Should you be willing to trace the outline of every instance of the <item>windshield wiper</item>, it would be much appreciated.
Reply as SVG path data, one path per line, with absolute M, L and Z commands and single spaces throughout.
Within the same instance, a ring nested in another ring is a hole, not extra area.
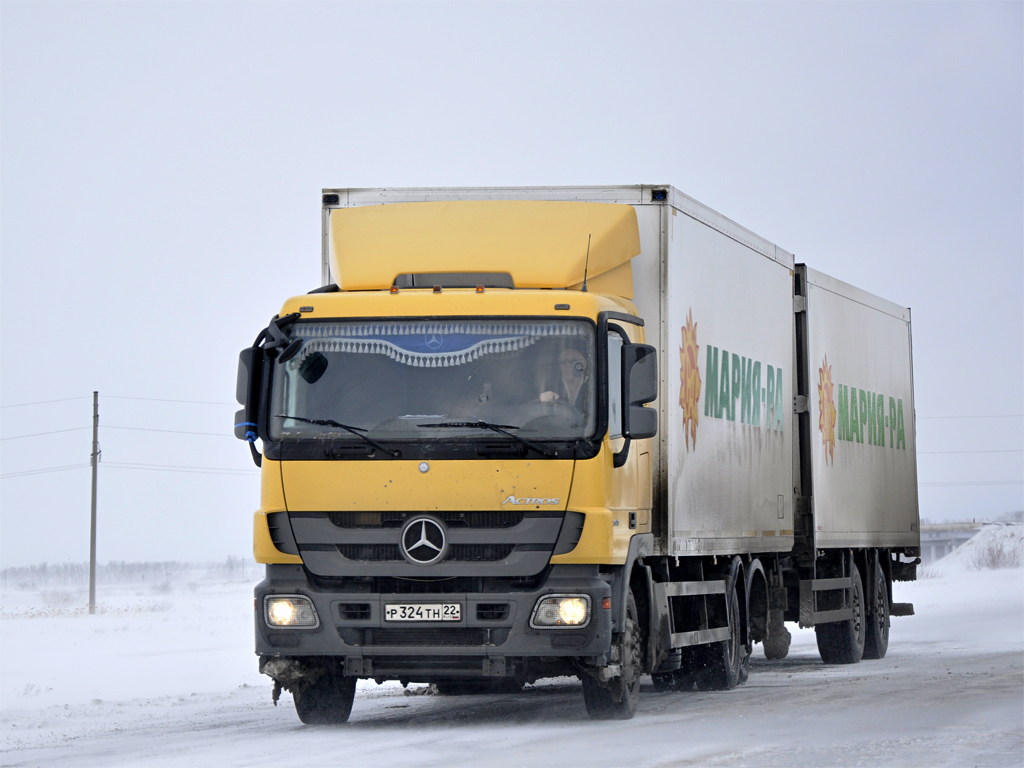
M 321 426 L 328 426 L 338 428 L 346 431 L 360 438 L 370 445 L 386 454 L 392 458 L 400 458 L 401 454 L 399 450 L 389 449 L 361 433 L 367 431 L 366 428 L 362 428 L 349 426 L 330 419 L 312 419 L 290 415 L 278 414 L 277 417 L 281 418 L 290 419 L 301 422 Z
M 480 420 L 478 421 L 444 422 L 438 423 L 416 424 L 419 428 L 467 428 L 486 429 L 509 437 L 548 458 L 555 458 L 553 454 L 536 444 L 506 430 L 520 428 L 515 425 L 507 425 L 495 424 Z

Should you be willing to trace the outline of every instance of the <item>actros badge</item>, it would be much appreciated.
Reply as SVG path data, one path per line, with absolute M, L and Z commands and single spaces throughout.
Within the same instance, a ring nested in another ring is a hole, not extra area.
M 448 542 L 444 525 L 437 519 L 430 517 L 415 517 L 406 524 L 402 531 L 400 543 L 400 550 L 405 559 L 414 565 L 427 566 L 432 565 L 442 560 L 448 552 Z

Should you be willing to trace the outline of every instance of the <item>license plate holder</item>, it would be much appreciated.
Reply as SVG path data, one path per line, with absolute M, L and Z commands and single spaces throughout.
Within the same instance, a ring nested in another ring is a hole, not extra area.
M 458 622 L 462 621 L 461 610 L 461 603 L 388 603 L 384 605 L 384 621 L 389 622 Z

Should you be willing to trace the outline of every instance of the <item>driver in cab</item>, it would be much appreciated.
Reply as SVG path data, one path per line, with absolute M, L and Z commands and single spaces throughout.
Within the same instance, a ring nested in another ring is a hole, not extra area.
M 541 393 L 539 397 L 540 401 L 546 403 L 558 402 L 567 404 L 582 412 L 584 403 L 587 377 L 587 360 L 582 351 L 574 347 L 567 347 L 560 352 L 559 359 L 559 367 L 560 375 L 555 389 L 550 389 Z

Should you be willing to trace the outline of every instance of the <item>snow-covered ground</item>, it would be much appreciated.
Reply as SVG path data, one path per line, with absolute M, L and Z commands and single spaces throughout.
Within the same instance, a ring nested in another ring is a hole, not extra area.
M 769 663 L 757 648 L 748 684 L 734 691 L 718 693 L 658 693 L 646 684 L 634 721 L 596 724 L 587 720 L 578 681 L 544 681 L 518 695 L 447 697 L 432 695 L 427 686 L 360 683 L 350 723 L 335 727 L 306 727 L 298 722 L 286 692 L 275 709 L 269 679 L 258 675 L 252 648 L 252 573 L 181 571 L 165 581 L 100 585 L 97 615 L 84 613 L 85 594 L 76 589 L 7 584 L 0 607 L 0 763 L 6 766 L 228 766 L 232 765 L 619 766 L 1019 766 L 1024 764 L 1024 569 L 980 570 L 967 550 L 954 553 L 917 583 L 896 584 L 896 600 L 915 603 L 917 616 L 894 619 L 888 657 L 851 666 L 824 666 L 818 657 L 813 631 L 795 629 L 790 657 Z M 1021 528 L 1012 526 L 984 535 L 1019 553 Z

